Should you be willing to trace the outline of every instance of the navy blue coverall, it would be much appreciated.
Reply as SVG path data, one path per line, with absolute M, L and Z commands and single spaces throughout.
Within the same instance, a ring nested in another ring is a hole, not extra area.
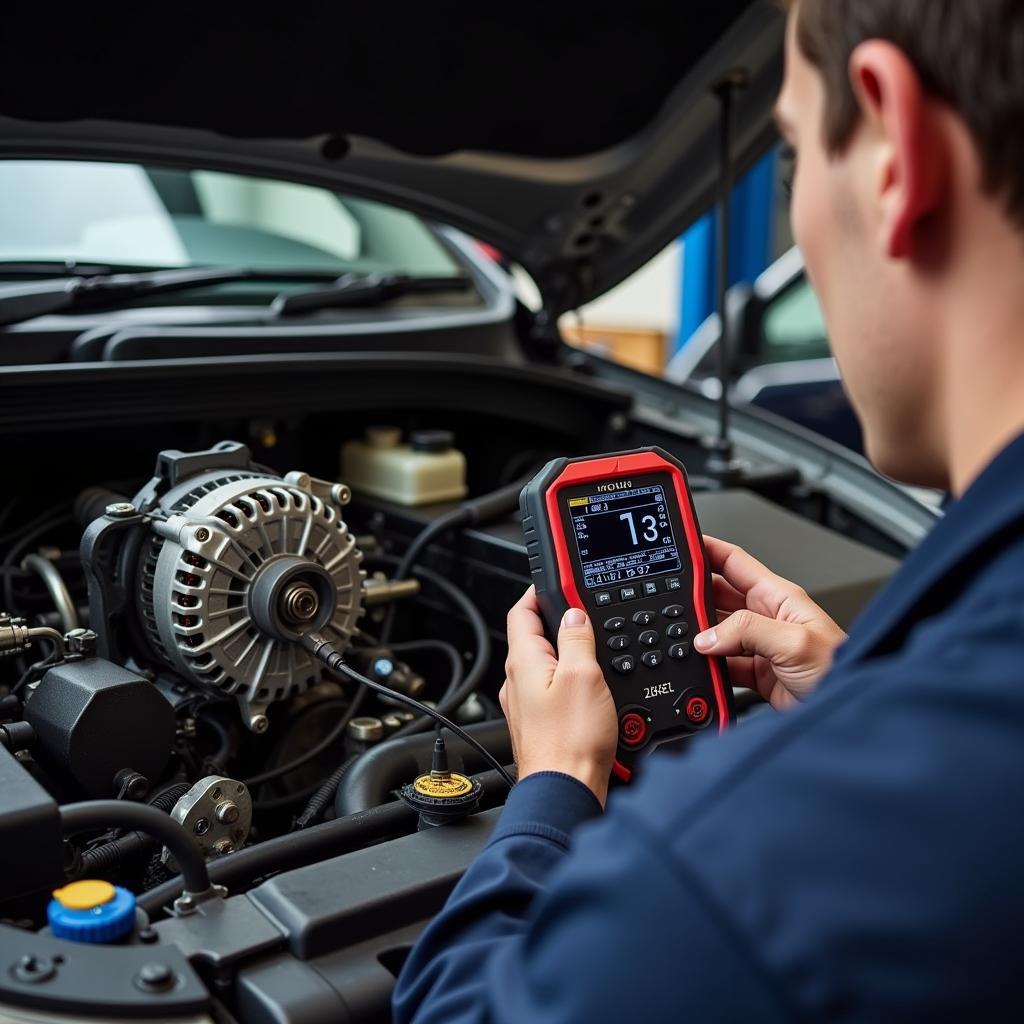
M 612 793 L 606 814 L 583 784 L 556 772 L 531 776 L 514 786 L 493 837 L 415 946 L 398 981 L 394 1004 L 397 1022 L 545 1024 L 585 1022 L 979 1021 L 1024 1020 L 1024 749 L 1024 438 L 1002 452 L 915 551 L 862 615 L 813 698 L 791 713 L 760 712 L 725 736 L 701 736 L 688 756 L 654 755 L 636 786 Z

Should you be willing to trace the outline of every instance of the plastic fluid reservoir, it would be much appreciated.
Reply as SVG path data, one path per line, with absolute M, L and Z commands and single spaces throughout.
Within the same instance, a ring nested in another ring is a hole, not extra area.
M 373 427 L 368 430 L 365 439 L 346 442 L 342 450 L 341 479 L 355 491 L 378 497 L 397 504 L 415 506 L 464 498 L 467 494 L 465 455 L 453 447 L 454 437 L 449 431 L 425 430 L 411 432 L 407 443 L 403 443 L 400 429 L 391 427 Z

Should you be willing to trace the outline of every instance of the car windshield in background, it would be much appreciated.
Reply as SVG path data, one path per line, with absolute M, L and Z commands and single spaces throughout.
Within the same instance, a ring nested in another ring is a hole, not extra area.
M 71 161 L 0 160 L 0 262 L 49 261 L 146 267 L 243 266 L 255 269 L 442 277 L 460 275 L 462 270 L 428 225 L 416 215 L 380 204 L 301 184 L 205 170 L 178 170 L 123 163 Z

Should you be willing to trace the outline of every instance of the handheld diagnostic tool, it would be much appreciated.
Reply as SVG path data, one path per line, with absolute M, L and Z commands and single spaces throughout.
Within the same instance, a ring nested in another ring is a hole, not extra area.
M 628 782 L 638 756 L 660 744 L 711 726 L 724 731 L 733 717 L 732 693 L 723 660 L 702 656 L 692 649 L 692 637 L 715 622 L 710 573 L 683 465 L 665 451 L 654 447 L 599 457 L 555 460 L 546 465 L 523 491 L 520 500 L 523 525 L 533 580 L 549 637 L 555 639 L 563 613 L 571 606 L 585 610 L 594 625 L 598 659 L 614 698 L 619 717 L 619 745 L 614 769 L 617 776 Z

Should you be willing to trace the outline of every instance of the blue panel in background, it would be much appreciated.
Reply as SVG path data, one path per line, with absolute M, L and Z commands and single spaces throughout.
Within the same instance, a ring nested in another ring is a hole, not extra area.
M 753 280 L 769 265 L 773 249 L 776 151 L 772 150 L 734 187 L 729 285 Z M 680 322 L 675 348 L 681 348 L 708 316 L 717 309 L 717 257 L 716 253 L 717 209 L 697 221 L 684 235 Z

